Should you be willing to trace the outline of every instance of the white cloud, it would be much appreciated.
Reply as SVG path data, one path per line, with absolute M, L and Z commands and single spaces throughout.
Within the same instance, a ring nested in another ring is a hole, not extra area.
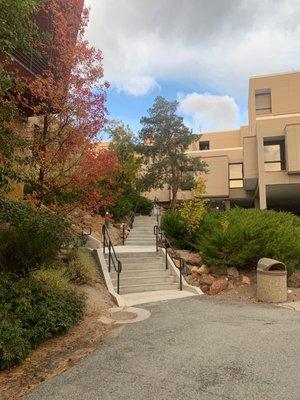
M 239 110 L 238 106 L 233 98 L 229 96 L 223 96 L 213 95 L 209 93 L 200 94 L 195 92 L 184 96 L 180 95 L 179 100 L 179 111 L 184 115 L 191 116 L 193 121 L 193 129 L 195 132 L 204 131 L 219 131 L 233 129 L 238 127 L 240 122 L 239 115 Z
M 128 80 L 122 83 L 122 82 L 118 85 L 119 89 L 129 94 L 136 96 L 144 95 L 150 92 L 154 89 L 156 88 L 160 88 L 156 81 L 151 77 L 147 76 L 137 76 L 135 77 L 129 78 Z
M 154 82 L 167 81 L 185 82 L 201 87 L 205 86 L 207 90 L 246 99 L 249 76 L 300 68 L 300 0 L 184 0 L 100 0 L 85 0 L 91 7 L 91 23 L 88 29 L 87 36 L 95 46 L 103 50 L 106 77 L 114 86 L 137 95 L 144 94 L 153 89 Z

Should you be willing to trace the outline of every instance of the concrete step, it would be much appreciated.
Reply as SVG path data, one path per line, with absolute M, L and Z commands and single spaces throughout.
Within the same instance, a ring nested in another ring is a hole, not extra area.
M 148 252 L 135 252 L 117 253 L 117 257 L 122 260 L 122 259 L 137 258 L 141 259 L 142 258 L 153 258 L 151 259 L 158 258 L 156 259 L 162 258 L 160 254 L 154 251 L 152 252 L 146 251 Z M 106 256 L 107 257 L 108 257 L 107 253 Z
M 151 246 L 155 245 L 156 242 L 152 240 L 139 240 L 133 239 L 129 239 L 125 241 L 125 245 L 135 246 L 136 245 L 140 245 L 147 246 L 147 245 Z
M 129 235 L 137 236 L 138 235 L 152 236 L 155 237 L 153 230 L 133 230 L 129 232 Z
M 166 276 L 170 276 L 170 272 L 164 268 L 139 269 L 127 270 L 123 268 L 123 269 L 121 273 L 122 280 L 124 276 L 124 278 L 137 277 L 158 276 L 162 277 Z M 117 275 L 117 274 L 113 269 L 110 275 L 112 279 L 116 279 Z
M 120 290 L 120 294 L 135 293 L 151 291 L 162 290 L 177 290 L 178 288 L 178 284 L 176 283 L 163 283 L 151 284 L 131 285 L 122 285 L 122 281 L 121 283 Z
M 133 265 L 140 264 L 147 265 L 145 264 L 152 265 L 159 265 L 163 264 L 164 260 L 163 258 L 153 257 L 145 257 L 139 258 L 141 257 L 135 257 L 137 258 L 131 257 L 133 258 L 119 258 L 123 265 Z
M 151 270 L 156 269 L 165 270 L 165 266 L 162 262 L 161 264 L 155 263 L 151 264 L 147 263 L 138 263 L 126 264 L 122 263 L 122 271 L 125 272 L 129 271 L 146 270 Z
M 155 242 L 156 242 L 156 239 L 152 236 L 147 237 L 141 236 L 134 237 L 130 236 L 128 236 L 125 240 L 125 242 L 129 240 L 132 241 L 138 242 L 141 241 L 145 241 L 150 243 Z
M 161 276 L 155 277 L 157 276 L 152 276 L 140 277 L 142 276 L 136 277 L 124 277 L 121 273 L 120 278 L 120 283 L 122 286 L 141 285 L 150 285 L 163 284 L 163 283 L 167 284 L 174 283 L 174 277 L 170 276 L 170 275 L 162 277 Z M 118 279 L 112 279 L 112 282 L 115 287 Z

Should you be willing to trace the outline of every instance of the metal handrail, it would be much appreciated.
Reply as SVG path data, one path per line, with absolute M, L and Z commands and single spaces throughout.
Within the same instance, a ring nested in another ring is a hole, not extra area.
M 120 275 L 122 271 L 122 265 L 121 261 L 117 258 L 113 244 L 111 240 L 107 226 L 105 224 L 102 226 L 103 242 L 103 254 L 105 254 L 106 245 L 108 249 L 108 271 L 111 272 L 111 265 L 113 265 L 115 272 L 116 270 L 117 276 L 117 292 L 119 295 L 120 289 Z
M 174 261 L 176 253 L 172 246 L 170 242 L 163 231 L 162 231 L 158 225 L 154 225 L 154 234 L 156 237 L 156 251 L 158 252 L 159 247 L 164 248 L 165 250 L 165 261 L 166 271 L 168 268 L 168 255 L 169 255 L 175 265 L 176 265 L 175 261 Z M 177 257 L 176 255 L 176 259 L 179 259 L 179 267 L 178 267 L 180 274 L 180 290 L 184 290 L 182 288 L 182 277 L 184 269 L 186 272 L 186 261 L 181 257 Z M 167 250 L 171 249 L 171 253 Z M 173 252 L 173 257 L 172 255 Z
M 134 228 L 133 227 L 134 219 L 135 219 L 136 209 L 137 205 L 134 210 L 129 213 L 129 224 L 128 224 L 130 229 Z M 125 245 L 125 223 L 123 223 L 122 226 L 122 244 Z

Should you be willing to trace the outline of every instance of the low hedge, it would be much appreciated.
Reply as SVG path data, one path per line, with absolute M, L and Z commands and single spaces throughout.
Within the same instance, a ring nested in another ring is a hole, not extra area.
M 2 224 L 0 230 L 0 270 L 8 270 L 19 276 L 25 277 L 29 275 L 30 271 L 35 269 L 41 265 L 48 265 L 54 262 L 57 258 L 58 253 L 61 247 L 71 242 L 72 238 L 69 228 L 70 226 L 69 222 L 63 217 L 47 210 L 37 210 L 24 203 L 0 200 L 0 224 Z
M 123 218 L 127 215 L 132 211 L 134 211 L 139 214 L 146 215 L 150 215 L 153 208 L 153 202 L 147 198 L 141 195 L 136 192 L 132 192 L 128 193 L 125 193 L 117 199 L 116 203 L 110 210 L 117 221 Z
M 0 279 L 0 369 L 5 369 L 9 368 L 23 360 L 28 354 L 30 350 L 36 346 L 42 341 L 55 335 L 67 332 L 83 315 L 85 302 L 83 295 L 74 291 L 61 275 L 59 271 L 52 271 L 50 275 L 46 276 L 40 273 L 34 274 L 28 278 L 22 279 L 17 281 L 13 281 L 11 276 L 4 276 L 3 273 Z M 56 277 L 52 276 L 56 273 L 60 275 Z
M 290 270 L 300 268 L 300 218 L 288 212 L 280 212 L 268 210 L 246 209 L 235 208 L 224 212 L 207 212 L 204 218 L 192 235 L 188 235 L 185 225 L 177 213 L 166 213 L 162 220 L 162 227 L 170 238 L 170 239 L 184 247 L 202 252 L 204 261 L 210 266 L 235 266 L 241 269 L 254 268 L 261 257 L 268 257 L 277 259 L 285 263 Z

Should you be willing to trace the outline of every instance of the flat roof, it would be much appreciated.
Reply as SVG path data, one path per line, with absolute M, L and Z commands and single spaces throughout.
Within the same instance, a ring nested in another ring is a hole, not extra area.
M 285 71 L 273 73 L 270 74 L 258 75 L 251 76 L 249 79 L 254 79 L 268 77 L 274 76 L 287 75 L 291 74 L 300 73 L 300 70 L 294 70 L 290 71 Z

